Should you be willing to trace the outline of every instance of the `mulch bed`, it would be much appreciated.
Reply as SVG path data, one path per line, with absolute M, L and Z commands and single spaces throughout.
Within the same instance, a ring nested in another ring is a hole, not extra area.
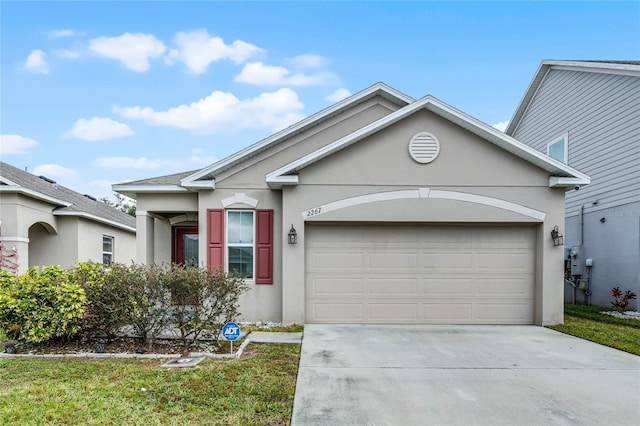
M 180 341 L 176 340 L 167 340 L 163 339 L 155 341 L 152 347 L 143 344 L 140 339 L 127 337 L 118 337 L 111 340 L 105 340 L 104 353 L 151 354 L 175 354 L 188 355 L 189 352 L 208 352 L 218 354 L 230 353 L 228 346 L 220 346 L 214 341 L 203 343 L 199 343 L 191 345 L 188 351 L 185 351 Z M 99 339 L 79 339 L 74 341 L 60 340 L 54 340 L 37 344 L 24 344 L 16 346 L 17 354 L 63 354 L 92 353 L 96 352 L 96 346 Z M 233 346 L 235 351 L 236 345 Z

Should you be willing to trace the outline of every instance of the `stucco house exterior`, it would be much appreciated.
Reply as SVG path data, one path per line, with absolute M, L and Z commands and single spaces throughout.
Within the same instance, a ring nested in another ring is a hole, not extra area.
M 287 323 L 495 324 L 550 324 L 563 322 L 563 247 L 555 247 L 549 232 L 563 224 L 565 189 L 590 183 L 586 175 L 531 148 L 429 95 L 415 100 L 382 83 L 378 83 L 224 159 L 201 170 L 114 185 L 114 190 L 137 199 L 137 255 L 140 262 L 189 261 L 246 274 L 250 290 L 242 296 L 241 311 L 245 320 L 281 321 Z
M 590 186 L 567 192 L 564 240 L 570 254 L 572 247 L 575 255 L 569 262 L 571 279 L 565 287 L 565 301 L 611 306 L 611 289 L 615 286 L 640 294 L 640 61 L 582 61 L 546 60 L 541 63 L 506 130 L 507 134 L 530 146 L 588 174 L 592 179 Z M 630 305 L 637 308 L 637 300 Z
M 0 161 L 0 269 L 16 273 L 22 273 L 31 267 L 56 264 L 66 268 L 72 266 L 78 262 L 91 260 L 97 262 L 130 262 L 136 259 L 135 218 L 91 197 L 75 192 L 43 176 L 37 176 Z

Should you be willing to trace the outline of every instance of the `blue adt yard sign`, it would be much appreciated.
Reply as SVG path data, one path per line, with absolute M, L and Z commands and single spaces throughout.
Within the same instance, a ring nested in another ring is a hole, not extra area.
M 228 322 L 223 326 L 222 330 L 222 334 L 225 339 L 232 342 L 236 340 L 240 337 L 240 327 L 234 322 Z

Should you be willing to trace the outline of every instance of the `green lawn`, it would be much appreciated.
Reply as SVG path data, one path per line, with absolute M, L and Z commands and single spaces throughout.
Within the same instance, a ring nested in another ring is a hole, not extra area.
M 568 334 L 628 352 L 636 355 L 640 355 L 640 320 L 619 318 L 599 313 L 602 311 L 607 311 L 612 309 L 595 306 L 569 305 L 565 305 L 565 322 L 563 325 L 549 326 L 549 328 Z
M 248 346 L 241 360 L 221 360 L 209 359 L 190 369 L 160 369 L 161 360 L 64 359 L 22 358 L 0 359 L 0 424 L 101 424 L 180 425 L 189 424 L 286 425 L 290 419 L 299 359 L 300 344 L 252 344 Z

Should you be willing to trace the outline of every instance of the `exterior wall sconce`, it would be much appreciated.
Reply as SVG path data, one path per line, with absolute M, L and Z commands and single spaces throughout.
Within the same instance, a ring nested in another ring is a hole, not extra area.
M 297 233 L 295 229 L 292 224 L 291 228 L 287 235 L 288 235 L 288 244 L 297 244 Z
M 606 222 L 606 218 L 604 217 L 603 216 L 600 220 L 601 223 L 605 223 Z
M 559 246 L 564 244 L 563 237 L 563 235 L 559 232 L 559 228 L 556 224 L 551 232 L 551 236 L 553 240 L 554 244 L 554 246 Z

